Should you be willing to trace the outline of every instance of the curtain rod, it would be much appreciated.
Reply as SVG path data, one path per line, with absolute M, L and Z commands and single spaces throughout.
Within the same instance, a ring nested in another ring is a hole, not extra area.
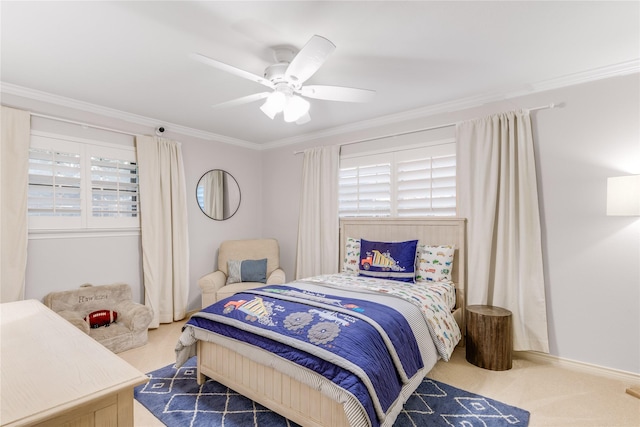
M 54 116 L 47 115 L 39 113 L 30 112 L 31 116 L 41 117 L 42 118 L 55 120 L 57 121 L 80 125 L 80 126 L 85 127 L 103 130 L 127 135 L 135 137 L 140 135 L 111 128 L 104 127 L 90 124 L 69 119 L 62 118 Z
M 342 147 L 343 146 L 372 141 L 417 133 L 449 127 L 455 126 L 462 122 L 460 121 L 454 122 L 445 124 L 428 127 L 414 130 L 385 135 L 381 136 L 346 142 L 338 145 Z M 533 111 L 547 109 L 552 109 L 558 106 L 554 103 L 549 103 L 551 104 L 530 108 L 526 110 Z M 300 151 L 294 151 L 293 155 L 304 153 L 304 150 Z

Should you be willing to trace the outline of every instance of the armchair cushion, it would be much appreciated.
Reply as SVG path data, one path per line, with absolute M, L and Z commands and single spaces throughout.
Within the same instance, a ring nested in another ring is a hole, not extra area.
M 85 333 L 89 334 L 90 329 L 89 325 L 80 314 L 74 311 L 68 310 L 63 310 L 56 313 Z

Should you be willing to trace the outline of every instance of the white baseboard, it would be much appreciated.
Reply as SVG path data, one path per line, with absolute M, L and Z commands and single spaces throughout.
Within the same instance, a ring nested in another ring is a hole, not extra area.
M 595 375 L 603 376 L 612 379 L 624 381 L 632 385 L 640 385 L 640 374 L 591 364 L 563 358 L 553 355 L 532 351 L 522 351 L 518 352 L 514 352 L 514 356 L 524 359 L 539 363 L 550 364 L 559 367 Z

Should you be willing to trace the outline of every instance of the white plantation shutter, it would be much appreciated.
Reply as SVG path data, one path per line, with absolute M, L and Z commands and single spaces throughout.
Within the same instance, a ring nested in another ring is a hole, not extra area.
M 109 228 L 139 228 L 138 188 L 137 167 L 133 147 L 114 147 L 100 143 L 94 144 L 74 138 L 32 133 L 29 160 L 29 179 L 28 202 L 29 228 L 57 230 L 62 229 Z
M 52 149 L 30 149 L 29 162 L 29 187 L 28 194 L 29 214 L 39 216 L 81 216 L 81 180 L 80 157 L 79 153 L 70 153 Z
M 91 157 L 92 214 L 99 217 L 107 216 L 116 217 L 136 217 L 138 208 L 137 173 L 136 162 L 98 157 Z
M 449 140 L 444 143 L 424 147 L 372 154 L 362 154 L 349 156 L 341 159 L 339 186 L 339 213 L 341 217 L 372 216 L 412 217 L 419 216 L 456 216 L 456 173 L 455 144 L 453 140 Z
M 112 147 L 94 146 L 87 146 L 90 169 L 91 202 L 86 211 L 90 212 L 87 225 L 91 228 L 100 228 L 112 226 L 125 227 L 139 227 L 139 213 L 138 180 L 137 165 L 134 151 Z
M 387 217 L 391 215 L 391 163 L 378 156 L 367 156 L 366 164 L 360 165 L 361 158 L 341 161 L 339 181 L 339 216 Z
M 396 165 L 397 189 L 397 216 L 456 216 L 456 165 L 455 154 L 450 153 L 456 147 L 438 146 L 427 149 L 410 150 L 398 154 Z
M 30 229 L 70 229 L 82 227 L 83 222 L 82 213 L 82 208 L 84 197 L 82 186 L 82 166 L 81 148 L 75 143 L 59 139 L 32 135 L 29 153 L 29 180 L 27 205 Z

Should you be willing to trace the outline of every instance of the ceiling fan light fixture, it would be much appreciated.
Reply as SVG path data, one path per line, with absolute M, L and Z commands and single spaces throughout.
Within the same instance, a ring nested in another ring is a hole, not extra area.
M 308 113 L 310 107 L 310 103 L 301 97 L 296 95 L 292 95 L 284 108 L 284 120 L 289 123 L 298 121 L 300 119 Z
M 287 96 L 282 92 L 276 90 L 270 94 L 264 104 L 260 108 L 269 118 L 273 120 L 276 114 L 283 111 L 284 108 L 287 104 Z
M 297 126 L 298 125 L 301 125 L 307 123 L 311 120 L 309 113 L 306 113 L 296 121 Z

